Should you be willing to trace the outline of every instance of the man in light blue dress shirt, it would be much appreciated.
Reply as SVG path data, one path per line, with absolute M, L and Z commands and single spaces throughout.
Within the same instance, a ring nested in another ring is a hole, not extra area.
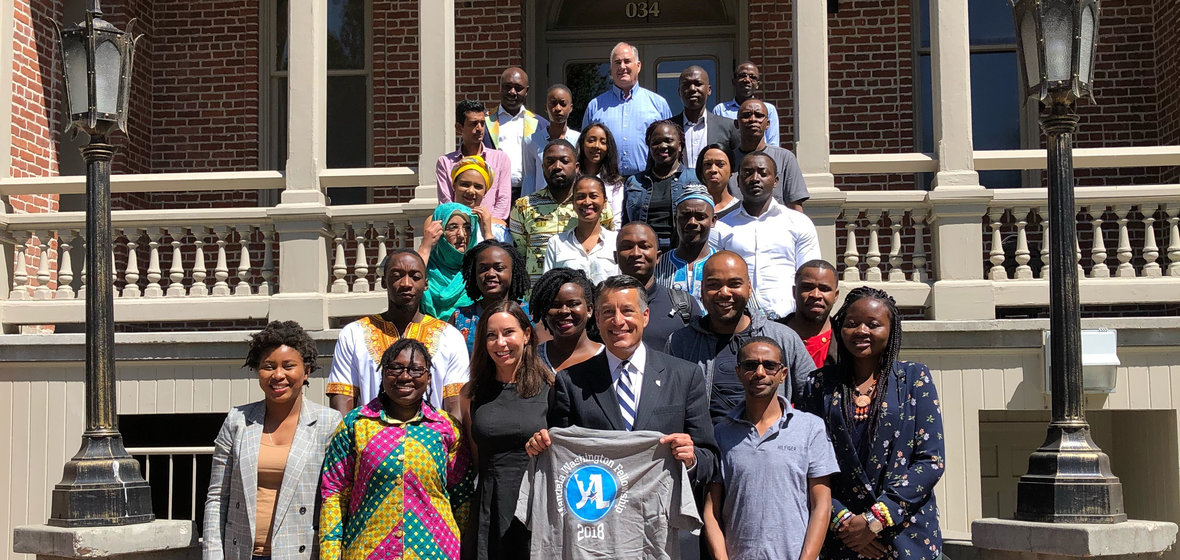
M 582 130 L 586 130 L 589 125 L 598 122 L 605 124 L 615 138 L 619 152 L 619 172 L 624 176 L 634 175 L 645 169 L 648 151 L 645 141 L 646 128 L 653 122 L 672 118 L 670 108 L 666 100 L 658 94 L 638 85 L 638 79 L 641 67 L 638 50 L 628 43 L 620 42 L 612 49 L 610 57 L 610 69 L 613 85 L 610 89 L 591 100 L 585 111 L 582 123 Z
M 725 102 L 717 104 L 712 110 L 714 114 L 736 120 L 741 105 L 748 99 L 755 98 L 762 100 L 766 108 L 769 121 L 765 134 L 766 145 L 780 147 L 780 129 L 779 118 L 776 107 L 764 99 L 760 91 L 761 85 L 760 73 L 754 62 L 746 61 L 738 65 L 732 81 L 735 91 L 735 98 Z

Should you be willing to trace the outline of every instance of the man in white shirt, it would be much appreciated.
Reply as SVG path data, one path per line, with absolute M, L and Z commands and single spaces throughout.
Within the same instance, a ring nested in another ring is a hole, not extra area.
M 518 196 L 526 196 L 547 187 L 544 175 L 542 157 L 544 149 L 550 141 L 562 138 L 577 148 L 580 132 L 568 127 L 568 118 L 573 108 L 572 94 L 565 84 L 555 84 L 546 91 L 546 110 L 548 118 L 548 126 L 538 128 L 534 133 L 526 138 L 523 149 L 524 155 L 524 168 Z M 616 213 L 617 217 L 622 213 Z
M 500 103 L 495 112 L 487 116 L 487 128 L 489 132 L 484 139 L 486 146 L 506 152 L 511 160 L 511 177 L 512 201 L 520 196 L 524 157 L 523 147 L 525 140 L 539 128 L 547 127 L 549 122 L 523 107 L 529 87 L 528 75 L 520 67 L 510 67 L 502 73 L 500 81 Z
M 794 310 L 793 283 L 797 266 L 813 259 L 821 258 L 816 229 L 811 220 L 801 212 L 786 207 L 774 200 L 773 191 L 779 180 L 774 159 L 764 152 L 757 151 L 747 155 L 740 164 L 738 181 L 743 197 L 740 209 L 721 218 L 720 248 L 736 252 L 748 263 L 755 299 L 768 318 L 775 320 L 786 316 Z

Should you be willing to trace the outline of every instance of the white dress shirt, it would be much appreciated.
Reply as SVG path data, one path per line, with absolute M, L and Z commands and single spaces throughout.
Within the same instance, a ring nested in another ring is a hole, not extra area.
M 683 164 L 691 168 L 695 168 L 698 155 L 707 145 L 707 111 L 703 111 L 697 122 L 689 122 L 687 116 L 683 117 L 684 121 L 682 124 L 685 137 L 685 144 L 683 152 Z
M 565 267 L 585 272 L 594 285 L 609 277 L 620 274 L 615 258 L 615 252 L 617 233 L 603 226 L 599 232 L 597 242 L 588 253 L 576 236 L 576 230 L 572 229 L 549 238 L 545 252 L 544 271 L 546 272 L 554 268 Z
M 772 199 L 769 207 L 760 217 L 751 216 L 743 206 L 721 218 L 718 224 L 726 226 L 720 228 L 720 248 L 732 251 L 743 257 L 749 266 L 750 278 L 756 303 L 772 320 L 786 316 L 795 310 L 793 291 L 796 268 L 807 261 L 821 258 L 816 229 L 812 221 L 804 214 L 780 204 Z
M 643 382 L 643 378 L 647 352 L 645 344 L 641 343 L 628 359 L 628 370 L 630 374 L 631 388 L 634 395 L 634 403 L 638 412 Z M 617 392 L 617 388 L 621 375 L 619 368 L 622 359 L 617 357 L 608 349 L 606 355 L 612 380 L 612 393 Z
M 499 125 L 497 143 L 498 149 L 507 153 L 512 163 L 511 182 L 513 186 L 520 185 L 523 171 L 523 151 L 525 119 L 525 111 L 523 106 L 519 109 L 517 114 L 513 117 L 501 105 L 495 114 Z

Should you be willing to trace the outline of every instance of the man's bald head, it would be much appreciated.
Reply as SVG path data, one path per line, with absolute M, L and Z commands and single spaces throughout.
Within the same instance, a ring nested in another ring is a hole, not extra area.
M 752 293 L 747 264 L 741 256 L 731 251 L 719 251 L 710 257 L 704 265 L 701 286 L 702 303 L 706 310 L 709 329 L 719 332 L 723 331 L 734 332 L 744 317 L 749 299 Z
M 519 67 L 509 67 L 502 72 L 500 82 L 501 106 L 507 111 L 514 115 L 518 113 L 523 104 L 528 91 L 529 83 L 527 73 Z

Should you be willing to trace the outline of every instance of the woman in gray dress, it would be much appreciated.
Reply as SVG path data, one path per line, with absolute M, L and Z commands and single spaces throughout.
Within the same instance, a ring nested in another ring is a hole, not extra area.
M 529 532 L 514 515 L 519 490 L 529 459 L 524 450 L 525 443 L 532 434 L 546 426 L 547 401 L 554 374 L 538 359 L 536 333 L 519 303 L 503 299 L 485 310 L 476 328 L 476 342 L 472 359 L 470 380 L 461 393 L 465 433 L 470 434 L 471 446 L 478 468 L 477 498 L 472 511 L 471 522 L 463 540 L 462 557 L 466 559 L 529 558 Z

